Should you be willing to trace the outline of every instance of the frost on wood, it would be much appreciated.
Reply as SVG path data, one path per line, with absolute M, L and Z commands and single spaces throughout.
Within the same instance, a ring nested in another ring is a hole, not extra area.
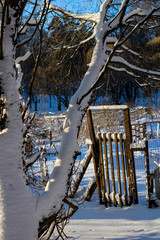
M 38 152 L 34 154 L 29 158 L 25 160 L 25 166 L 28 167 L 34 164 L 35 161 L 39 158 L 40 154 L 40 152 L 39 154 Z
M 143 141 L 139 141 L 135 143 L 131 143 L 130 145 L 130 149 L 133 150 L 137 149 L 142 150 L 144 150 L 146 148 L 145 141 L 141 140 Z

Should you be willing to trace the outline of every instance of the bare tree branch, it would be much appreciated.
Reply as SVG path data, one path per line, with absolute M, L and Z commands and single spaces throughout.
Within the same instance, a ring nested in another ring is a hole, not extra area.
M 37 21 L 37 25 L 35 29 L 29 38 L 28 38 L 22 42 L 17 45 L 17 49 L 18 48 L 26 44 L 31 41 L 34 36 L 36 32 L 39 28 L 39 27 L 42 22 L 43 17 L 47 15 L 48 10 L 49 6 L 48 4 L 48 7 L 47 6 L 47 4 L 46 0 L 44 0 L 44 4 L 43 9 L 41 13 L 41 15 L 39 21 Z M 52 0 L 48 1 L 50 2 Z M 46 8 L 46 7 L 48 8 L 47 9 Z M 43 23 L 42 25 L 44 25 Z M 46 11 L 46 14 L 45 12 Z M 46 20 L 46 17 L 45 18 Z
M 39 62 L 42 48 L 43 30 L 43 29 L 46 19 L 50 4 L 51 0 L 49 0 L 47 7 L 46 9 L 46 0 L 45 1 L 45 5 L 43 9 L 43 14 L 41 15 L 44 17 L 43 21 L 41 25 L 41 28 L 39 30 L 40 39 L 39 42 L 40 42 L 39 46 L 39 50 L 35 61 L 35 65 L 33 71 L 29 88 L 29 96 L 27 102 L 27 103 L 24 110 L 22 114 L 22 118 L 24 122 L 25 115 L 31 101 L 31 97 L 33 84 L 35 79 L 36 74 Z M 44 16 L 42 15 L 44 14 L 44 10 L 46 10 L 46 12 Z
M 152 15 L 160 9 L 160 7 L 155 9 L 154 9 L 149 13 L 141 20 L 136 24 L 132 30 L 131 32 L 130 30 L 130 34 L 129 32 L 126 37 L 120 42 L 119 43 L 118 45 L 120 46 L 121 45 L 130 37 L 133 33 L 147 21 Z
M 37 0 L 35 0 L 35 3 L 31 13 L 30 14 L 30 15 L 25 23 L 20 29 L 18 33 L 19 34 L 21 34 L 24 29 L 25 28 L 32 17 L 36 9 L 37 5 Z
M 64 15 L 65 15 L 76 20 L 78 20 L 92 22 L 96 23 L 97 13 L 89 14 L 91 13 L 83 14 L 75 14 L 71 12 L 65 10 L 59 7 L 54 5 L 50 5 L 50 8 L 49 9 L 53 11 L 57 11 L 63 14 Z
M 0 0 L 0 3 L 3 9 L 3 4 L 2 0 Z
M 123 0 L 122 5 L 121 3 L 121 7 L 117 15 L 109 22 L 109 26 L 112 25 L 113 22 L 113 25 L 115 21 L 118 21 L 119 24 L 121 24 L 123 18 L 126 11 L 126 9 L 128 6 L 129 0 Z

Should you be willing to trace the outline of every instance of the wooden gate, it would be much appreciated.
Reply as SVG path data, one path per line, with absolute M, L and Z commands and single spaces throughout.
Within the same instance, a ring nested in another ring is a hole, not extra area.
M 96 183 L 98 191 L 99 199 L 100 203 L 107 205 L 108 203 L 111 207 L 112 202 L 116 207 L 118 203 L 120 206 L 134 203 L 138 203 L 136 180 L 134 161 L 133 152 L 130 148 L 130 144 L 132 143 L 132 134 L 130 120 L 130 114 L 128 106 L 106 106 L 90 107 L 87 111 L 87 118 L 89 129 L 90 138 L 92 143 L 91 145 L 92 155 L 94 166 L 96 179 Z M 120 134 L 115 133 L 113 134 L 109 133 L 105 133 L 101 134 L 99 131 L 97 138 L 95 135 L 92 116 L 92 110 L 123 110 L 124 126 L 125 130 L 125 134 L 119 133 Z M 115 178 L 117 178 L 118 185 L 118 189 L 116 189 Z M 113 157 L 113 143 L 114 145 L 115 153 L 115 157 Z M 120 155 L 118 154 L 120 150 Z

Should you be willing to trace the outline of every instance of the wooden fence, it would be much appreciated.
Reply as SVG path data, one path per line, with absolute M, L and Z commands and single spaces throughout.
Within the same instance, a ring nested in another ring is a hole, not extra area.
M 127 199 L 129 199 L 130 204 L 134 203 L 138 203 L 136 179 L 133 153 L 130 148 L 130 145 L 132 141 L 132 133 L 131 129 L 129 108 L 126 106 L 103 106 L 101 107 L 90 107 L 87 111 L 87 119 L 89 128 L 90 138 L 92 143 L 91 145 L 92 155 L 94 166 L 95 171 L 96 181 L 100 203 L 108 204 L 106 203 L 108 202 L 110 206 L 112 202 L 116 206 L 118 202 L 122 207 L 123 201 L 126 206 L 128 204 Z M 100 132 L 98 134 L 98 142 L 95 134 L 91 110 L 101 110 L 103 109 L 110 110 L 114 109 L 115 110 L 123 110 L 124 122 L 125 133 L 125 137 L 120 133 L 118 137 L 116 133 L 113 136 L 109 133 L 102 136 Z M 123 185 L 121 181 L 119 158 L 118 148 L 122 149 L 121 150 L 121 158 Z M 116 156 L 116 163 L 114 163 L 112 148 L 113 143 L 115 144 Z M 118 186 L 118 192 L 116 195 L 115 178 L 117 172 Z M 103 147 L 105 154 L 105 165 L 104 167 L 103 155 L 102 151 Z M 110 163 L 111 169 L 111 179 L 109 176 L 109 172 L 108 167 Z M 122 185 L 123 187 L 123 193 L 124 193 L 123 197 L 124 201 L 122 199 Z M 107 151 L 109 151 L 110 159 L 108 159 Z M 117 166 L 115 171 L 114 166 Z M 104 169 L 107 169 L 105 174 Z M 112 187 L 112 193 L 110 190 Z M 127 190 L 127 185 L 128 187 L 128 193 Z
M 159 187 L 159 181 L 160 175 L 158 171 L 154 174 L 150 174 L 149 163 L 148 145 L 148 141 L 144 139 L 133 143 L 132 140 L 132 129 L 130 121 L 130 114 L 128 106 L 103 106 L 99 107 L 90 107 L 86 113 L 89 131 L 90 139 L 90 147 L 84 159 L 83 164 L 81 171 L 78 175 L 71 193 L 71 197 L 73 197 L 77 190 L 88 166 L 92 158 L 95 172 L 95 178 L 92 182 L 84 195 L 86 200 L 90 200 L 93 193 L 97 186 L 99 199 L 100 203 L 111 206 L 112 205 L 116 206 L 119 205 L 122 207 L 123 205 L 127 206 L 133 203 L 138 203 L 138 198 L 136 176 L 136 171 L 134 161 L 134 151 L 144 151 L 146 186 L 146 197 L 148 201 L 150 208 L 152 205 L 157 206 L 155 201 L 151 198 L 153 190 L 153 183 Z M 97 135 L 95 133 L 92 116 L 92 110 L 123 110 L 124 125 L 125 133 L 114 134 L 108 133 L 101 133 L 99 127 Z M 156 195 L 158 195 L 160 191 L 156 189 Z
M 104 133 L 101 135 L 100 131 L 98 134 L 99 150 L 99 169 L 100 181 L 100 185 L 102 196 L 102 202 L 107 201 L 111 207 L 112 202 L 116 207 L 118 203 L 121 207 L 124 205 L 128 206 L 128 200 L 129 198 L 127 188 L 127 179 L 128 179 L 127 175 L 129 175 L 129 166 L 125 166 L 125 158 L 127 158 L 126 145 L 126 137 L 120 133 L 119 134 L 115 133 L 112 136 L 111 133 L 106 134 Z M 115 148 L 116 158 L 114 158 L 113 153 L 113 143 Z M 118 189 L 116 190 L 115 178 L 117 178 L 118 184 Z M 121 160 L 119 157 L 119 147 L 120 149 Z M 104 160 L 103 157 L 103 146 L 104 148 Z M 123 197 L 122 194 L 122 187 L 123 189 Z M 121 171 L 122 173 L 122 180 L 121 177 Z M 110 165 L 110 170 L 109 168 Z

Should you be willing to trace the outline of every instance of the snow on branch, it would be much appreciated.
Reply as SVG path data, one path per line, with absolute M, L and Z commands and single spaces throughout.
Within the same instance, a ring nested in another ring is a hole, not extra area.
M 148 15 L 148 10 L 140 9 L 142 8 L 137 8 L 137 9 L 129 13 L 125 16 L 124 16 L 123 20 L 123 24 L 125 24 L 125 25 L 132 22 L 134 20 L 135 22 L 135 17 L 144 17 Z M 159 9 L 158 8 L 154 9 L 156 8 L 153 9 L 154 11 L 152 15 L 155 16 L 160 16 L 160 13 L 158 11 Z
M 123 58 L 119 56 L 113 56 L 111 62 L 112 63 L 118 63 L 124 65 L 126 67 L 127 67 L 133 71 L 137 71 L 138 73 L 142 73 L 146 75 L 151 78 L 156 76 L 159 77 L 160 77 L 160 72 L 156 71 L 154 71 L 150 70 L 135 66 L 136 65 L 131 64 L 128 62 Z M 160 78 L 159 79 L 160 81 Z
M 17 87 L 18 89 L 22 86 L 21 85 L 23 74 L 21 70 L 21 67 L 20 62 L 25 61 L 31 56 L 31 52 L 29 51 L 23 56 L 18 57 L 15 61 L 15 63 L 17 70 L 18 74 L 17 81 Z
M 91 22 L 95 22 L 96 24 L 97 17 L 97 13 L 89 14 L 91 13 L 81 14 L 76 14 L 69 11 L 67 11 L 63 9 L 62 8 L 55 5 L 50 5 L 49 10 L 56 11 L 57 11 L 73 19 L 87 21 Z
M 26 19 L 23 25 L 23 27 L 22 25 L 19 31 L 18 34 L 21 34 L 26 31 L 26 28 L 27 24 L 31 19 L 36 9 L 37 5 L 37 0 L 36 0 L 34 4 L 34 6 L 31 13 L 30 14 L 30 15 L 27 19 L 27 21 Z
M 115 17 L 110 21 L 109 26 L 112 26 L 112 23 L 114 27 L 116 23 L 117 24 L 121 24 L 121 22 L 123 18 L 127 7 L 129 2 L 129 0 L 123 0 L 122 4 L 121 5 L 120 9 Z
M 140 75 L 137 75 L 131 71 L 127 70 L 125 67 L 121 68 L 120 67 L 116 67 L 109 65 L 108 68 L 109 69 L 116 72 L 123 73 L 124 73 L 132 77 L 136 78 L 140 78 Z
M 32 19 L 28 21 L 27 24 L 29 26 L 37 26 L 39 23 L 40 22 L 36 20 L 38 19 Z
M 38 152 L 34 154 L 29 158 L 25 160 L 25 167 L 27 168 L 31 166 L 36 162 L 40 155 L 40 153 Z
M 31 56 L 31 52 L 29 51 L 28 50 L 24 56 L 22 56 L 18 57 L 15 61 L 15 63 L 16 65 L 20 63 L 22 60 L 24 62 L 25 61 Z
M 146 21 L 152 17 L 154 13 L 156 13 L 159 9 L 160 11 L 160 6 L 159 8 L 155 8 L 151 10 L 153 11 L 148 12 L 144 18 L 138 21 L 138 22 L 133 28 L 125 37 L 122 41 L 119 42 L 119 46 L 123 44 L 125 41 L 126 43 L 126 41 L 135 31 L 146 23 Z
M 48 13 L 49 7 L 51 0 L 47 1 L 48 0 L 44 0 L 44 4 L 42 9 L 39 14 L 40 16 L 39 20 L 38 21 L 36 20 L 32 19 L 31 21 L 31 16 L 28 20 L 24 26 L 27 25 L 31 24 L 30 25 L 30 26 L 34 25 L 35 27 L 34 31 L 33 32 L 30 36 L 30 37 L 27 38 L 18 44 L 17 43 L 17 48 L 22 46 L 26 44 L 30 41 L 31 41 L 35 34 L 37 30 L 41 31 L 42 27 L 43 25 L 44 27 L 44 25 L 46 18 L 46 17 Z M 36 21 L 36 25 L 35 26 L 35 21 Z M 42 26 L 40 27 L 41 24 Z M 37 7 L 37 4 L 36 5 Z

